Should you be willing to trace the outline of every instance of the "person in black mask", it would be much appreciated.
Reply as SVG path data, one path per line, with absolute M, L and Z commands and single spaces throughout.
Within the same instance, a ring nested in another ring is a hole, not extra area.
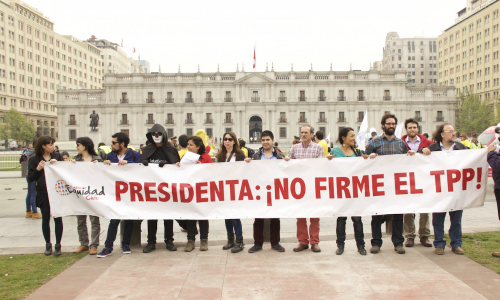
M 179 155 L 176 149 L 168 143 L 167 134 L 163 126 L 159 124 L 155 124 L 146 135 L 147 139 L 150 143 L 142 149 L 142 152 L 140 160 L 144 166 L 148 166 L 150 163 L 157 164 L 162 167 L 166 164 L 174 164 L 181 161 Z M 147 246 L 143 249 L 143 253 L 149 253 L 155 250 L 157 228 L 158 220 L 148 220 L 148 235 Z M 164 230 L 165 228 L 164 238 L 166 245 L 166 249 L 170 251 L 176 251 L 177 249 L 173 243 L 173 220 L 164 220 Z

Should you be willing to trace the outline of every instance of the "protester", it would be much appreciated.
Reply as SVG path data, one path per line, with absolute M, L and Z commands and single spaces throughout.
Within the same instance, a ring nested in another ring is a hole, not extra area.
M 487 160 L 489 165 L 492 169 L 492 175 L 494 182 L 494 191 L 497 204 L 497 210 L 499 219 L 500 221 L 500 154 L 496 151 L 496 146 L 493 142 L 488 148 Z M 498 252 L 492 252 L 492 256 L 500 258 L 500 251 Z
M 375 132 L 371 132 L 371 136 L 368 140 L 368 142 L 371 142 L 373 139 L 377 137 L 377 133 L 374 131 Z
M 408 150 L 412 150 L 416 152 L 420 149 L 430 146 L 432 142 L 422 135 L 418 134 L 419 130 L 419 124 L 417 120 L 409 117 L 404 123 L 407 135 L 402 136 L 402 140 L 406 143 Z M 406 233 L 405 237 L 406 239 L 405 247 L 414 247 L 414 240 L 416 236 L 415 219 L 415 214 L 404 214 L 404 220 L 403 233 Z M 419 213 L 419 236 L 421 244 L 427 247 L 432 247 L 432 243 L 429 241 L 430 231 L 429 213 Z
M 463 131 L 460 135 L 460 142 L 468 148 L 471 149 L 471 144 L 466 133 L 464 132 Z
M 195 237 L 197 233 L 197 229 L 196 224 L 199 223 L 200 231 L 200 236 L 201 240 L 200 245 L 200 251 L 208 251 L 208 244 L 209 222 L 208 220 L 187 220 L 187 236 L 188 242 L 184 250 L 186 252 L 190 252 L 194 250 L 195 246 Z M 206 148 L 201 138 L 197 136 L 193 136 L 188 139 L 188 151 L 200 155 L 198 163 L 202 164 L 209 163 L 213 163 L 212 159 L 206 152 Z M 180 167 L 180 163 L 179 162 L 175 164 Z
M 311 125 L 302 125 L 300 134 L 302 142 L 297 144 L 293 145 L 288 156 L 283 159 L 287 162 L 291 159 L 320 158 L 325 158 L 323 147 L 311 141 L 314 131 Z M 307 219 L 305 218 L 297 218 L 297 238 L 299 242 L 299 246 L 293 249 L 295 253 L 309 248 L 309 244 L 311 244 L 311 248 L 313 252 L 320 252 L 319 242 L 320 220 L 319 218 L 310 218 L 309 234 L 308 232 Z
M 181 149 L 179 144 L 177 144 L 177 137 L 175 136 L 171 138 L 171 145 L 178 151 L 182 150 Z
M 337 142 L 341 144 L 341 146 L 333 148 L 327 158 L 330 160 L 333 158 L 350 157 L 358 157 L 362 156 L 362 152 L 358 149 L 355 148 L 356 135 L 353 128 L 345 127 L 340 130 Z M 363 227 L 362 218 L 359 216 L 352 216 L 351 219 L 352 220 L 355 234 L 355 238 L 358 251 L 362 256 L 367 254 L 365 247 Z M 337 238 L 337 247 L 336 254 L 339 255 L 343 254 L 345 245 L 346 233 L 346 225 L 347 217 L 338 217 L 337 220 L 336 230 Z
M 326 140 L 324 140 L 324 133 L 321 131 L 317 131 L 315 137 L 316 135 L 317 140 L 317 144 L 323 147 L 324 151 L 324 157 L 327 157 L 329 153 L 328 148 L 328 144 Z
M 275 142 L 274 145 L 275 150 L 280 151 L 278 152 L 283 153 L 278 146 L 278 142 Z
M 183 134 L 184 135 L 179 136 L 179 145 L 181 148 L 178 152 L 180 159 L 182 159 L 183 155 L 188 151 L 187 147 L 188 139 L 189 138 L 187 135 Z
M 60 154 L 64 162 L 65 161 L 70 161 L 71 159 L 69 153 L 66 151 L 62 151 Z
M 147 139 L 152 143 L 144 148 L 140 160 L 144 166 L 148 166 L 150 164 L 158 164 L 161 168 L 166 164 L 174 164 L 180 161 L 178 151 L 172 146 L 168 144 L 168 138 L 165 128 L 160 124 L 155 124 L 146 135 Z M 156 250 L 156 237 L 158 224 L 158 220 L 147 220 L 148 228 L 148 238 L 146 247 L 143 249 L 143 253 L 149 253 Z M 164 226 L 164 240 L 166 245 L 166 249 L 170 251 L 176 251 L 177 249 L 173 243 L 174 239 L 173 224 L 173 220 L 163 220 Z
M 81 246 L 72 253 L 80 253 L 85 251 L 89 251 L 89 255 L 96 255 L 99 244 L 100 230 L 100 222 L 99 217 L 90 215 L 91 229 L 91 236 L 92 242 L 89 246 L 89 240 L 87 224 L 87 215 L 77 215 L 77 229 Z M 102 158 L 95 152 L 93 141 L 87 137 L 80 137 L 76 139 L 76 146 L 78 154 L 74 158 L 73 162 L 91 162 L 95 163 L 99 162 L 103 162 Z M 90 252 L 89 250 L 90 245 Z
M 476 133 L 472 134 L 472 141 L 470 142 L 471 146 L 471 149 L 480 149 L 484 147 L 481 143 L 481 142 L 478 141 L 478 137 Z
M 55 148 L 54 152 L 57 152 L 55 153 L 60 154 L 59 150 L 59 146 L 56 145 Z
M 239 147 L 236 136 L 233 132 L 226 132 L 223 137 L 223 141 L 219 150 L 216 156 L 217 162 L 221 163 L 226 162 L 231 162 L 242 161 L 246 158 L 244 154 Z M 227 232 L 227 236 L 228 240 L 227 244 L 223 246 L 223 250 L 231 249 L 231 253 L 238 253 L 244 249 L 243 237 L 242 228 L 242 224 L 240 219 L 226 219 L 225 224 Z M 235 241 L 235 234 L 236 236 L 236 244 Z
M 35 155 L 29 158 L 28 177 L 28 182 L 36 182 L 36 202 L 42 213 L 42 230 L 46 244 L 46 248 L 44 254 L 47 256 L 52 254 L 52 249 L 50 229 L 50 219 L 51 215 L 50 210 L 50 205 L 45 178 L 44 168 L 46 163 L 54 164 L 57 161 L 62 161 L 62 159 L 58 153 L 54 153 L 54 146 L 55 138 L 48 136 L 40 136 L 37 140 L 35 147 Z M 62 217 L 54 218 L 56 241 L 54 252 L 55 256 L 61 256 L 61 240 L 63 232 L 63 226 Z
M 245 155 L 246 158 L 248 158 L 248 150 L 244 147 L 246 146 L 246 142 L 245 141 L 240 139 L 239 142 L 238 141 L 241 150 Z
M 427 133 L 423 133 L 423 136 L 427 138 L 428 139 L 429 139 L 429 135 Z
M 409 154 L 414 155 L 416 151 L 409 150 L 405 142 L 394 135 L 396 126 L 398 122 L 396 116 L 392 114 L 385 114 L 381 120 L 383 134 L 374 138 L 368 145 L 365 151 L 365 155 L 369 155 L 372 159 L 379 155 Z M 394 214 L 392 222 L 392 240 L 395 251 L 399 254 L 405 254 L 405 250 L 403 246 L 404 241 L 403 232 L 403 214 Z M 379 253 L 382 245 L 382 235 L 381 226 L 386 217 L 383 215 L 373 215 L 371 224 L 372 232 L 372 239 L 371 241 L 372 247 L 369 251 L 374 254 Z
M 194 136 L 197 136 L 201 138 L 203 142 L 205 149 L 205 153 L 209 154 L 212 149 L 216 147 L 215 146 L 213 143 L 213 139 L 210 144 L 210 145 L 208 144 L 209 140 L 209 138 L 206 132 L 202 129 L 198 129 L 195 133 Z
M 27 158 L 28 150 L 26 146 L 22 146 L 22 150 L 21 155 L 19 161 L 19 163 L 26 162 L 27 162 Z
M 101 142 L 98 146 L 98 154 L 102 159 L 104 162 L 107 158 L 107 154 L 111 152 L 111 148 L 105 145 L 105 143 Z
M 272 132 L 268 130 L 266 130 L 261 133 L 261 143 L 262 147 L 251 157 L 245 159 L 246 162 L 250 162 L 253 160 L 272 160 L 283 159 L 284 155 L 276 148 L 273 148 L 274 136 Z M 254 241 L 254 246 L 248 250 L 249 253 L 253 253 L 262 250 L 264 239 L 264 219 L 260 218 L 256 218 L 253 223 Z M 280 245 L 280 218 L 270 218 L 270 236 L 271 248 L 279 252 L 284 252 L 285 248 Z
M 433 134 L 433 138 L 436 142 L 428 147 L 426 147 L 418 151 L 426 155 L 430 155 L 434 151 L 447 151 L 464 150 L 468 149 L 466 145 L 456 142 L 456 132 L 454 128 L 451 124 L 446 123 L 439 126 Z M 451 242 L 452 251 L 457 254 L 461 255 L 465 254 L 462 248 L 462 228 L 461 223 L 463 210 L 455 210 L 449 212 L 450 220 L 451 224 L 448 232 Z M 432 221 L 435 239 L 433 243 L 435 248 L 435 253 L 438 255 L 443 255 L 446 244 L 444 237 L 444 223 L 446 215 L 446 212 L 434 212 Z
M 36 194 L 36 182 L 30 182 L 28 179 L 28 173 L 26 179 L 28 185 L 27 189 L 26 204 L 26 218 L 38 219 L 42 219 L 42 215 L 37 211 Z M 29 168 L 29 159 L 35 155 L 33 145 L 36 145 L 37 137 L 29 145 L 27 154 L 26 154 L 28 166 Z
M 129 163 L 140 163 L 140 155 L 141 154 L 127 147 L 130 141 L 128 135 L 122 132 L 118 132 L 112 136 L 111 147 L 112 151 L 107 155 L 107 159 L 103 164 L 110 165 L 115 162 L 119 166 L 123 166 Z M 113 245 L 116 238 L 118 227 L 120 220 L 116 219 L 112 219 L 109 223 L 106 240 L 105 241 L 105 246 L 101 252 L 97 256 L 99 259 L 111 254 L 113 250 Z M 124 226 L 122 244 L 122 250 L 124 254 L 131 254 L 130 245 L 133 228 L 133 220 L 124 220 Z

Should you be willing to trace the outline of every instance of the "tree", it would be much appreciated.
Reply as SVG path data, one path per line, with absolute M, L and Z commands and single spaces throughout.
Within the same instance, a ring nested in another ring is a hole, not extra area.
M 474 132 L 479 134 L 489 127 L 495 124 L 497 118 L 494 111 L 494 103 L 485 100 L 483 101 L 475 94 L 467 94 L 461 93 L 458 98 L 458 115 L 456 119 L 456 129 L 458 133 L 463 132 L 470 133 Z
M 26 120 L 26 117 L 15 109 L 11 108 L 8 112 L 4 112 L 4 118 L 6 125 L 6 129 L 10 138 L 14 139 L 18 142 L 23 141 L 31 140 L 36 137 L 36 134 L 34 126 Z

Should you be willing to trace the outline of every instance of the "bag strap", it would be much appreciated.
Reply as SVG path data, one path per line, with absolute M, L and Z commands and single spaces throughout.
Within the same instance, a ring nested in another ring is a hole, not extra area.
M 230 161 L 232 158 L 234 152 L 231 152 L 230 156 L 229 157 L 226 161 L 226 162 L 230 162 Z

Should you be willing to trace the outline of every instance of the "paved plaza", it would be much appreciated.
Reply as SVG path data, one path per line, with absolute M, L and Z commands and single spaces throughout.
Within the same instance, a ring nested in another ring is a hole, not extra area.
M 182 252 L 187 238 L 176 224 L 174 228 L 177 252 L 166 251 L 163 243 L 157 244 L 157 251 L 144 255 L 141 248 L 132 248 L 132 255 L 122 254 L 117 240 L 113 255 L 100 259 L 88 255 L 30 295 L 27 299 L 244 299 L 299 299 L 303 298 L 326 299 L 500 299 L 500 275 L 463 256 L 455 255 L 448 247 L 444 256 L 435 256 L 433 248 L 425 248 L 418 243 L 412 248 L 406 248 L 406 255 L 398 255 L 394 250 L 389 236 L 385 236 L 381 254 L 362 256 L 357 253 L 353 233 L 352 223 L 348 220 L 346 250 L 342 256 L 336 256 L 335 234 L 336 218 L 321 218 L 321 253 L 314 253 L 308 250 L 295 254 L 292 249 L 297 245 L 295 219 L 281 219 L 281 244 L 286 248 L 286 252 L 280 253 L 271 250 L 269 244 L 264 244 L 264 250 L 253 254 L 246 252 L 253 244 L 251 219 L 242 220 L 246 246 L 243 252 L 236 254 L 221 250 L 226 238 L 224 222 L 220 220 L 210 221 L 209 251 L 200 252 L 198 247 L 191 253 Z M 26 182 L 18 172 L 0 172 L 0 254 L 43 253 L 45 243 L 41 231 L 41 220 L 24 219 L 26 187 Z M 463 232 L 500 231 L 493 191 L 493 184 L 490 178 L 487 197 L 484 207 L 464 211 L 463 222 Z M 64 217 L 63 252 L 71 252 L 79 246 L 75 217 Z M 365 240 L 368 251 L 371 236 L 370 217 L 363 217 Z M 108 220 L 101 219 L 101 249 L 106 236 Z M 144 247 L 147 233 L 146 222 L 143 222 L 141 235 Z M 162 240 L 163 228 L 159 225 L 158 240 Z

